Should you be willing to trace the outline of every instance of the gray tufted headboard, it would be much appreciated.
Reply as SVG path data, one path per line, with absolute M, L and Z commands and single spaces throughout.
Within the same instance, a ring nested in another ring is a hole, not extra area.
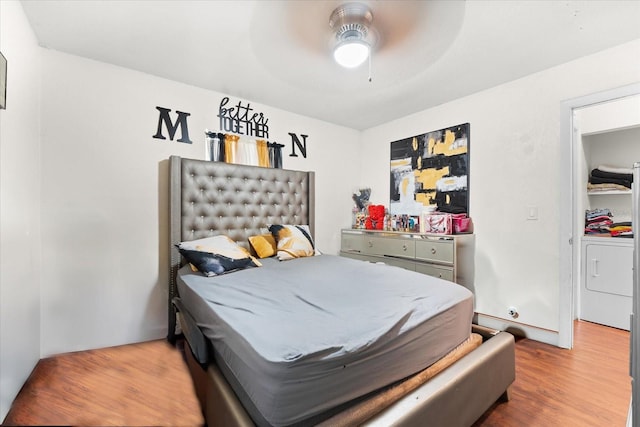
M 178 242 L 198 239 L 214 235 L 225 234 L 242 246 L 249 248 L 248 236 L 265 233 L 268 224 L 308 224 L 314 236 L 314 195 L 315 173 L 188 159 L 172 156 L 170 160 L 170 247 L 169 320 L 169 340 L 173 340 L 175 329 L 175 312 L 171 301 L 177 295 L 176 275 L 181 263 L 181 257 L 175 246 Z

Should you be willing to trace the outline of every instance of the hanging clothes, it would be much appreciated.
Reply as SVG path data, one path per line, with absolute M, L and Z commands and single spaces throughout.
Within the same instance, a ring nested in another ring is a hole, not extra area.
M 268 143 L 270 163 L 272 168 L 282 168 L 282 153 L 281 148 L 285 146 L 276 142 L 272 143 Z
M 256 140 L 257 147 L 258 159 L 258 165 L 262 167 L 272 167 L 269 158 L 269 149 L 266 140 Z
M 237 145 L 239 139 L 239 135 L 225 134 L 224 142 L 225 148 L 225 154 L 224 161 L 227 163 L 236 163 L 236 159 Z
M 240 135 L 215 132 L 207 130 L 205 132 L 205 159 L 212 161 L 219 161 L 229 163 L 276 168 L 283 168 L 282 149 L 283 145 L 275 142 L 271 143 L 265 140 L 259 139 L 255 139 Z
M 224 161 L 224 134 L 210 131 L 205 131 L 205 145 L 206 143 L 205 152 L 205 159 L 212 161 Z
M 258 166 L 258 155 L 257 144 L 255 140 L 250 138 L 244 137 L 240 137 L 237 142 L 236 155 L 236 159 L 235 163 L 247 165 Z

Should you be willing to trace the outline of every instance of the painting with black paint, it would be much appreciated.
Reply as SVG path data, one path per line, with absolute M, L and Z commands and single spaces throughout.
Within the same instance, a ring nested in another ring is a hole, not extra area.
M 470 124 L 466 123 L 392 142 L 390 150 L 391 158 L 390 167 L 390 214 L 420 215 L 426 207 L 436 207 L 439 211 L 450 212 L 469 212 L 469 138 Z

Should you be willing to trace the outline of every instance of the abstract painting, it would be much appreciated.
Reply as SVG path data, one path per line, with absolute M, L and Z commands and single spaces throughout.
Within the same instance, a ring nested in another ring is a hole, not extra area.
M 390 185 L 390 214 L 422 215 L 423 210 L 436 208 L 439 212 L 460 213 L 468 213 L 469 171 L 469 138 L 470 124 L 466 123 L 391 142 Z

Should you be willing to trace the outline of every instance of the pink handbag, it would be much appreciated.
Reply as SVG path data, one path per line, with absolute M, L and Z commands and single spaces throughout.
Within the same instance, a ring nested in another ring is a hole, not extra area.
M 472 222 L 470 218 L 465 214 L 453 214 L 452 217 L 453 232 L 456 234 L 470 232 L 472 227 Z

